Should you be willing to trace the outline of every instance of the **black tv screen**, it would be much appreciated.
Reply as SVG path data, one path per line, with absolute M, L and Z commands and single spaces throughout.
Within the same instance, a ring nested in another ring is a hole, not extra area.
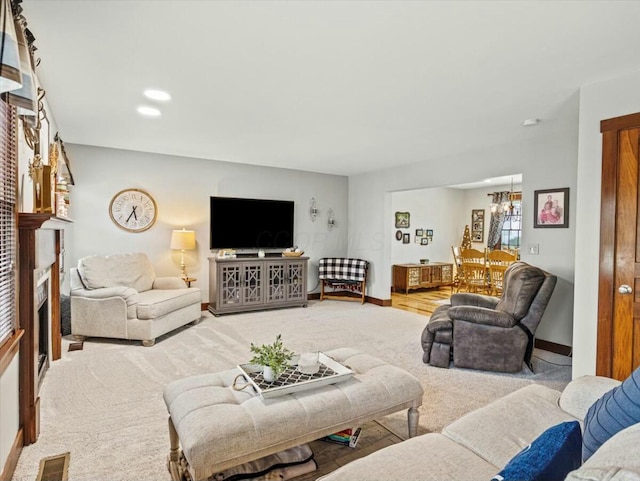
M 293 246 L 294 222 L 294 202 L 290 201 L 221 197 L 211 196 L 210 201 L 210 249 L 282 249 Z

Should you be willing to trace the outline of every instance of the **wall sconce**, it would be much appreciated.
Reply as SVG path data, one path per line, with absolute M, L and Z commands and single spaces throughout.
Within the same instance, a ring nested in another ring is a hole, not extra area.
M 332 209 L 329 209 L 328 211 L 328 215 L 327 224 L 328 230 L 332 230 L 335 225 L 334 213 Z
M 309 212 L 311 221 L 314 223 L 319 214 L 319 211 L 316 203 L 315 198 L 312 198 L 310 202 L 310 208 Z
M 196 248 L 196 243 L 195 232 L 191 230 L 185 230 L 184 228 L 181 230 L 173 230 L 172 233 L 170 249 L 181 249 L 181 279 L 188 279 L 184 258 L 184 254 L 185 250 L 192 250 Z

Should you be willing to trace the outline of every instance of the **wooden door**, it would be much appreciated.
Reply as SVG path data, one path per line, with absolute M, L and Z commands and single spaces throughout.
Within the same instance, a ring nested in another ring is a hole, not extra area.
M 640 201 L 640 157 L 640 113 L 603 121 L 600 126 L 603 137 L 603 150 L 601 210 L 600 263 L 596 374 L 623 380 L 640 364 L 640 237 L 638 217 Z

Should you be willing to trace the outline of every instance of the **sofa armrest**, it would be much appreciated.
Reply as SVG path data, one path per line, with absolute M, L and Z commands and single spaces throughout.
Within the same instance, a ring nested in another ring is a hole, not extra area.
M 566 386 L 561 395 L 559 401 L 560 408 L 574 417 L 582 421 L 588 410 L 602 395 L 621 384 L 621 381 L 601 376 L 592 376 L 588 375 L 574 379 Z
M 505 328 L 510 328 L 516 325 L 517 321 L 510 314 L 500 311 L 489 309 L 483 307 L 467 306 L 456 306 L 448 309 L 448 315 L 451 320 L 461 320 L 479 324 Z
M 130 287 L 118 286 L 114 287 L 109 287 L 93 289 L 75 289 L 70 292 L 71 296 L 82 297 L 93 299 L 104 299 L 114 297 L 120 297 L 126 299 L 129 305 L 129 299 L 138 294 L 138 291 Z
M 153 283 L 152 289 L 168 290 L 169 289 L 180 289 L 187 288 L 187 286 L 183 279 L 179 277 L 173 276 L 171 277 L 156 277 Z
M 500 298 L 478 294 L 468 293 L 456 293 L 451 296 L 451 306 L 472 306 L 481 307 L 489 309 L 494 309 Z

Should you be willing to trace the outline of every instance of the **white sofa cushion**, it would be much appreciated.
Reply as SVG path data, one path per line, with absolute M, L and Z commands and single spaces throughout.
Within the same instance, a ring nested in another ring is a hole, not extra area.
M 562 392 L 559 401 L 560 408 L 582 421 L 590 407 L 605 393 L 621 384 L 621 381 L 599 376 L 582 376 L 571 381 Z
M 442 435 L 435 433 L 427 433 L 384 448 L 365 457 L 350 462 L 339 469 L 319 479 L 359 481 L 369 481 L 374 480 L 397 481 L 418 480 L 422 481 L 469 480 L 491 479 L 500 469 Z
M 565 421 L 576 420 L 558 406 L 560 392 L 541 385 L 532 384 L 512 393 L 466 415 L 444 428 L 442 434 L 472 451 L 490 463 L 502 468 L 519 452 L 548 428 Z
M 640 481 L 640 457 L 638 449 L 640 445 L 640 422 L 619 432 L 602 445 L 579 469 L 570 473 L 566 480 L 570 481 L 587 480 L 601 480 Z
M 199 289 L 186 287 L 182 289 L 170 289 L 166 290 L 154 289 L 139 293 L 137 297 L 137 319 L 155 319 L 169 313 L 190 305 L 200 303 L 201 301 L 201 293 Z
M 119 254 L 107 256 L 89 256 L 78 260 L 78 270 L 82 281 L 87 289 L 94 289 L 108 287 L 123 286 L 130 287 L 140 292 L 146 291 L 152 288 L 156 276 L 152 265 L 145 253 L 132 253 L 128 254 Z

